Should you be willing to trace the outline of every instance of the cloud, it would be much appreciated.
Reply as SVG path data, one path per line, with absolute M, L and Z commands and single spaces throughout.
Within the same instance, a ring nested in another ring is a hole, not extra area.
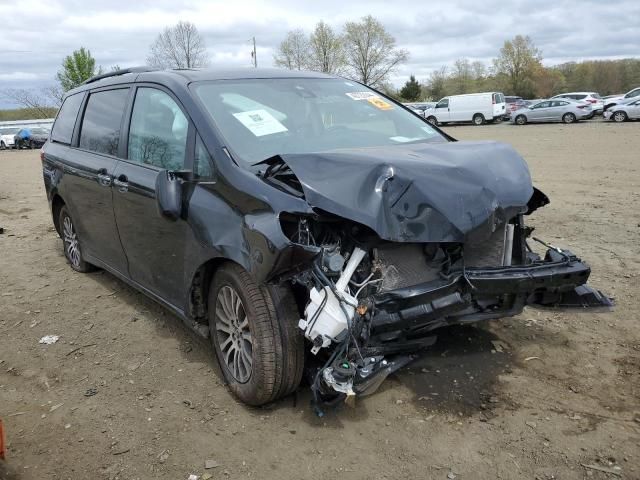
M 251 36 L 257 38 L 259 66 L 272 66 L 274 49 L 290 29 L 300 28 L 309 32 L 320 19 L 339 30 L 345 22 L 370 14 L 382 21 L 401 47 L 410 51 L 410 60 L 396 71 L 392 80 L 398 85 L 412 73 L 422 80 L 441 65 L 451 65 L 458 57 L 488 62 L 497 55 L 504 41 L 518 34 L 529 35 L 542 51 L 546 64 L 593 58 L 620 58 L 640 55 L 640 38 L 637 20 L 640 16 L 640 3 L 636 0 L 566 2 L 554 0 L 513 0 L 506 4 L 501 0 L 470 0 L 417 2 L 413 0 L 382 1 L 378 0 L 324 0 L 320 2 L 240 0 L 110 0 L 20 0 L 20 21 L 4 22 L 0 31 L 0 88 L 36 88 L 52 84 L 63 58 L 81 46 L 90 49 L 98 64 L 106 68 L 116 64 L 122 67 L 145 64 L 149 46 L 160 31 L 181 19 L 194 22 L 206 39 L 213 66 L 250 66 Z

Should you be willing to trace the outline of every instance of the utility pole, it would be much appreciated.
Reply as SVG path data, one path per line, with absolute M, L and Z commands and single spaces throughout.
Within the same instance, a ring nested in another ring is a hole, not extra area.
M 251 54 L 254 66 L 254 68 L 257 68 L 258 64 L 257 63 L 256 43 L 255 37 L 256 36 L 252 37 L 253 45 L 253 50 Z

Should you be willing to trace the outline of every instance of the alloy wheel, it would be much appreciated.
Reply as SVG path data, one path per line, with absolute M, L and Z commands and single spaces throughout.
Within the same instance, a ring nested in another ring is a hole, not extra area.
M 218 292 L 216 300 L 215 315 L 215 326 L 217 339 L 221 353 L 227 368 L 236 381 L 244 384 L 251 378 L 253 343 L 249 323 L 241 298 L 234 288 L 225 284 Z
M 72 265 L 79 268 L 81 263 L 81 257 L 77 234 L 76 233 L 71 218 L 67 215 L 63 221 L 63 236 L 65 249 L 68 258 Z
M 614 121 L 619 122 L 624 122 L 626 119 L 626 114 L 623 112 L 616 112 L 613 116 Z

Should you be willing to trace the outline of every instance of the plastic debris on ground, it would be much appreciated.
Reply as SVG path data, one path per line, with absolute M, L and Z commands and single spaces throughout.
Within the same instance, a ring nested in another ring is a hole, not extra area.
M 44 344 L 48 345 L 56 343 L 58 341 L 60 337 L 57 335 L 47 335 L 42 337 L 39 341 L 40 344 Z

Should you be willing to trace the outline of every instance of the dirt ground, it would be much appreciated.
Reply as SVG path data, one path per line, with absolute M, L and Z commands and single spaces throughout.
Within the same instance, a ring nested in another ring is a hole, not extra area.
M 536 185 L 551 197 L 552 203 L 528 219 L 542 239 L 576 252 L 593 266 L 591 283 L 616 299 L 615 312 L 527 310 L 516 318 L 442 331 L 437 344 L 412 366 L 387 380 L 375 395 L 318 418 L 309 407 L 309 389 L 264 408 L 247 408 L 233 399 L 224 386 L 209 345 L 195 338 L 175 317 L 107 273 L 77 274 L 65 264 L 60 240 L 54 232 L 43 187 L 37 151 L 0 151 L 0 304 L 0 412 L 8 438 L 7 463 L 0 462 L 0 479 L 187 479 L 191 473 L 207 478 L 482 479 L 640 479 L 640 336 L 638 329 L 640 264 L 640 124 L 588 123 L 571 125 L 448 127 L 447 132 L 460 139 L 494 139 L 510 143 L 527 159 Z M 56 334 L 61 339 L 53 345 L 38 344 L 41 336 Z M 205 470 L 206 460 L 214 460 L 219 466 Z

